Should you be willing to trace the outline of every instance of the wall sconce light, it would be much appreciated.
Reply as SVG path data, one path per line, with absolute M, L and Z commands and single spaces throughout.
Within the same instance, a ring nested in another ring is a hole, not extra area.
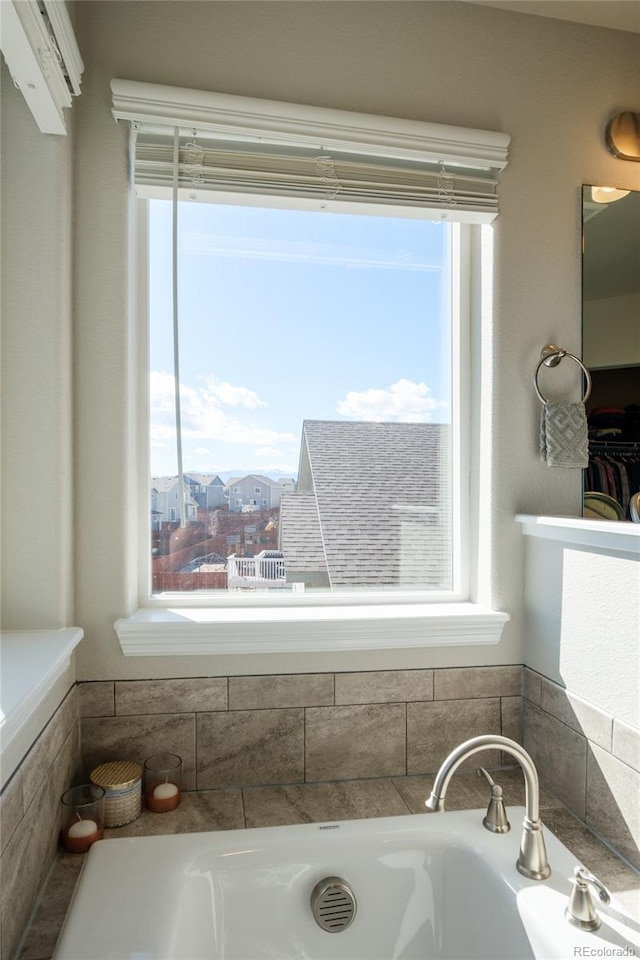
M 640 113 L 624 112 L 614 117 L 609 121 L 605 133 L 605 141 L 608 149 L 616 157 L 627 160 L 640 161 Z
M 592 186 L 591 191 L 592 199 L 595 203 L 606 204 L 621 199 L 629 194 L 630 190 L 624 190 L 612 187 L 602 186 Z

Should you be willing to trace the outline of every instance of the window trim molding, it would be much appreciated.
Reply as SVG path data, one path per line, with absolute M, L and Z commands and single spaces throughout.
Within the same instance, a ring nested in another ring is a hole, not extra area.
M 361 604 L 349 606 L 331 606 L 221 609 L 201 608 L 141 608 L 133 616 L 117 620 L 114 626 L 124 656 L 175 656 L 338 652 L 499 644 L 509 614 L 484 608 L 472 603 L 444 604 L 413 603 L 404 605 Z
M 200 133 L 213 138 L 263 142 L 272 144 L 317 146 L 320 141 L 326 148 L 374 156 L 451 163 L 471 168 L 503 170 L 508 161 L 507 154 L 510 137 L 503 133 L 402 118 L 381 116 L 329 108 L 118 79 L 111 79 L 112 113 L 116 120 L 130 122 L 133 126 L 146 132 L 161 131 L 176 127 L 189 136 Z
M 265 605 L 263 597 L 242 598 L 242 606 L 234 595 L 216 599 L 216 607 L 211 606 L 212 597 L 151 596 L 151 569 L 147 560 L 151 555 L 151 537 L 146 486 L 138 483 L 139 609 L 130 616 L 117 620 L 114 626 L 124 656 L 171 656 L 302 653 L 442 648 L 455 645 L 498 644 L 510 615 L 472 601 L 477 588 L 478 558 L 470 562 L 464 551 L 462 576 L 464 595 L 432 596 L 425 603 L 425 594 L 366 597 L 289 597 Z M 144 377 L 148 366 L 147 317 L 148 304 L 147 221 L 146 200 L 137 201 L 138 290 L 133 294 L 137 303 L 138 375 Z M 148 435 L 149 431 L 148 391 L 142 390 L 138 413 L 139 437 L 146 442 L 137 444 L 139 476 L 149 477 Z M 468 275 L 459 292 L 467 325 L 478 308 L 473 292 L 479 280 L 479 263 L 473 257 L 467 267 Z M 479 468 L 476 455 L 472 456 L 470 419 L 463 424 L 468 434 L 461 439 L 465 459 L 459 480 L 468 497 L 470 479 Z M 462 337 L 463 361 L 469 375 L 462 378 L 463 391 L 459 398 L 468 418 L 473 391 L 469 388 L 471 329 Z M 471 500 L 467 499 L 467 547 L 477 552 L 477 521 L 471 514 Z M 480 231 L 479 224 L 464 231 Z

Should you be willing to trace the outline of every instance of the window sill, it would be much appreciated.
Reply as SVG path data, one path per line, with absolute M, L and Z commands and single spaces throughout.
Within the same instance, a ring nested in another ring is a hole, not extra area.
M 0 717 L 2 784 L 6 781 L 50 718 L 75 678 L 73 672 L 66 676 L 71 669 L 71 658 L 73 651 L 84 635 L 80 627 L 48 630 L 31 630 L 1 631 L 0 636 L 0 651 L 2 662 L 2 676 Z
M 630 553 L 640 558 L 640 525 L 629 522 L 620 522 L 604 521 L 573 517 L 524 515 L 520 514 L 514 519 L 522 525 L 523 534 L 539 538 L 557 540 L 578 546 L 591 547 L 607 551 Z
M 132 617 L 116 621 L 114 625 L 124 656 L 189 656 L 196 655 L 324 652 L 441 647 L 456 645 L 499 644 L 505 623 L 510 619 L 509 614 L 484 608 L 471 603 L 433 604 L 412 603 L 400 605 L 376 605 L 292 607 L 247 607 L 235 610 L 203 608 L 140 608 Z

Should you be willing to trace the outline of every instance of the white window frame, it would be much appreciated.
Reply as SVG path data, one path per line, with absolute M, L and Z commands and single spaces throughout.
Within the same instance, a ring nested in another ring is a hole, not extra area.
M 499 643 L 508 614 L 477 602 L 479 524 L 476 511 L 470 509 L 470 490 L 478 486 L 478 463 L 471 465 L 470 450 L 478 448 L 477 438 L 470 436 L 472 388 L 470 345 L 472 312 L 480 312 L 480 226 L 458 223 L 454 227 L 460 254 L 453 260 L 461 269 L 452 281 L 452 311 L 457 311 L 459 336 L 452 342 L 454 403 L 459 405 L 452 419 L 460 425 L 454 436 L 453 453 L 461 468 L 454 472 L 454 500 L 461 504 L 454 521 L 454 553 L 458 562 L 457 593 L 441 596 L 432 592 L 409 591 L 391 596 L 372 592 L 318 596 L 295 592 L 288 596 L 242 595 L 151 595 L 151 534 L 148 521 L 149 493 L 149 436 L 148 383 L 148 269 L 147 200 L 138 200 L 137 260 L 138 368 L 140 406 L 138 412 L 138 513 L 139 609 L 130 617 L 119 619 L 114 626 L 125 656 L 190 655 L 225 655 L 269 653 L 324 653 L 371 650 L 387 650 Z M 479 396 L 479 383 L 474 392 Z

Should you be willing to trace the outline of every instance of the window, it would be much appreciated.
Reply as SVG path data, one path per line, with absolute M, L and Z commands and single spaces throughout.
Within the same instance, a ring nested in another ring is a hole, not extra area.
M 308 609 L 317 626 L 304 633 L 321 650 L 387 646 L 392 617 L 394 645 L 425 645 L 425 600 L 432 601 L 433 642 L 493 642 L 507 616 L 462 603 L 443 614 L 438 601 L 468 601 L 468 378 L 470 252 L 475 225 L 491 222 L 497 213 L 497 171 L 505 167 L 508 136 L 112 80 L 114 117 L 132 122 L 132 159 L 140 204 L 149 327 L 149 393 L 153 522 L 149 525 L 149 472 L 141 481 L 146 490 L 141 604 L 151 609 L 115 626 L 125 651 L 166 652 L 162 635 L 149 646 L 156 607 L 208 608 L 222 613 L 167 618 L 166 643 L 189 638 L 180 652 L 261 651 L 265 637 L 249 630 L 255 618 L 267 625 L 274 603 L 281 611 L 266 632 L 280 649 L 298 649 L 300 610 Z M 178 521 L 162 518 L 162 485 L 192 476 L 212 495 L 200 498 L 194 485 L 186 489 Z M 214 581 L 206 568 L 209 557 L 222 559 Z M 255 480 L 269 485 L 269 499 L 250 496 L 264 490 Z M 255 532 L 248 535 L 243 519 L 250 511 Z M 225 623 L 221 638 L 205 624 Z
M 350 210 L 331 213 L 237 204 L 182 202 L 178 208 L 180 324 L 179 337 L 183 469 L 186 474 L 229 482 L 232 474 L 244 474 L 246 493 L 259 494 L 263 488 L 249 480 L 255 473 L 287 486 L 267 513 L 256 496 L 235 497 L 235 507 L 199 505 L 183 528 L 166 517 L 166 534 L 151 557 L 153 593 L 230 589 L 219 580 L 212 589 L 206 563 L 194 567 L 195 556 L 224 555 L 229 533 L 242 533 L 242 507 L 261 513 L 259 542 L 283 552 L 285 580 L 266 580 L 258 563 L 242 578 L 241 590 L 282 590 L 295 581 L 309 591 L 415 590 L 460 596 L 463 591 L 459 538 L 465 506 L 460 500 L 459 455 L 454 463 L 453 450 L 465 420 L 459 400 L 460 283 L 466 281 L 460 225 L 391 215 L 364 216 Z M 148 208 L 151 454 L 152 478 L 177 478 L 171 279 L 172 206 L 168 201 L 150 199 Z M 235 543 L 227 555 L 239 555 Z

